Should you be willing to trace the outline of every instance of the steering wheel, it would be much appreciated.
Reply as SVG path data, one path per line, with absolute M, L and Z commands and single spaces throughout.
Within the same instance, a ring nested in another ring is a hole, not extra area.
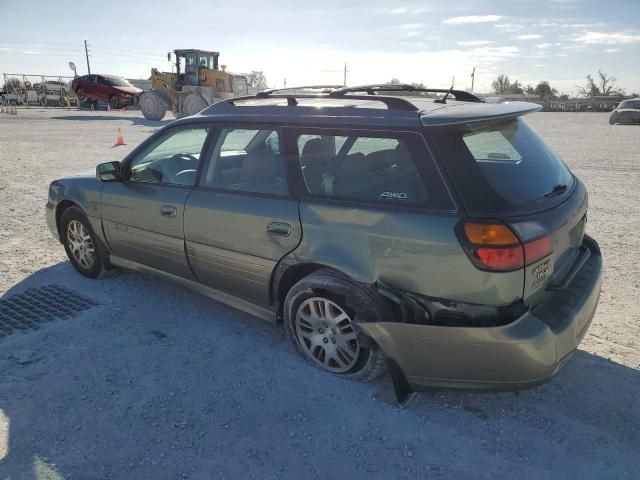
M 180 180 L 184 181 L 185 177 L 176 178 L 185 171 L 193 170 L 193 171 L 197 170 L 198 158 L 191 154 L 185 153 L 180 153 L 174 155 L 167 160 L 164 167 L 164 177 L 171 183 L 176 183 L 181 184 Z

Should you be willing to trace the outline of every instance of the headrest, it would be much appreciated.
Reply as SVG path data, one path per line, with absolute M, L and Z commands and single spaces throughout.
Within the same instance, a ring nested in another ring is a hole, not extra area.
M 301 160 L 304 164 L 308 161 L 314 162 L 318 161 L 329 160 L 334 157 L 334 150 L 331 144 L 328 140 L 320 138 L 315 138 L 306 142 L 301 153 Z
M 260 149 L 249 153 L 245 156 L 242 166 L 242 176 L 244 181 L 249 184 L 256 184 L 273 182 L 277 175 L 277 169 L 274 155 L 264 149 Z

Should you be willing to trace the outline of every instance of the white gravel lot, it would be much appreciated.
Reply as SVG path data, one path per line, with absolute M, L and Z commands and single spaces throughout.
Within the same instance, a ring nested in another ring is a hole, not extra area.
M 49 182 L 55 178 L 92 169 L 99 162 L 119 159 L 156 128 L 135 112 L 82 112 L 59 110 L 21 109 L 16 117 L 0 113 L 0 296 L 5 299 L 30 287 L 52 284 L 64 285 L 90 297 L 99 304 L 72 319 L 47 324 L 35 332 L 0 338 L 0 479 L 104 479 L 319 478 L 568 479 L 599 479 L 640 478 L 640 307 L 640 126 L 608 126 L 608 114 L 537 113 L 527 119 L 586 183 L 591 197 L 587 232 L 599 241 L 605 258 L 605 277 L 598 313 L 579 351 L 555 379 L 536 389 L 515 393 L 490 394 L 440 393 L 421 394 L 408 409 L 399 409 L 375 398 L 380 385 L 354 384 L 319 372 L 301 361 L 287 344 L 279 329 L 185 290 L 148 278 L 125 272 L 94 282 L 76 274 L 46 227 L 43 214 Z M 128 146 L 111 148 L 120 126 Z

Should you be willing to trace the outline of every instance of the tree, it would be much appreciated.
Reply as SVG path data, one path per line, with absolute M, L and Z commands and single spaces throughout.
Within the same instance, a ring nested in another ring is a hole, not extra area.
M 508 76 L 504 74 L 500 74 L 492 83 L 493 93 L 498 94 L 505 94 L 510 93 L 511 84 Z
M 522 84 L 517 80 L 516 80 L 509 86 L 509 90 L 508 93 L 515 94 L 523 94 L 524 90 L 523 91 Z
M 247 78 L 248 86 L 254 88 L 267 88 L 267 81 L 266 77 L 262 71 L 255 71 L 255 70 L 248 73 L 241 74 Z
M 620 89 L 615 86 L 616 80 L 615 76 L 610 76 L 605 72 L 598 70 L 598 75 L 595 80 L 589 73 L 586 77 L 588 83 L 582 87 L 578 86 L 580 94 L 585 97 L 604 96 L 613 96 L 624 95 L 624 89 Z
M 22 81 L 17 77 L 9 77 L 3 86 L 2 90 L 7 91 L 12 91 L 14 90 L 22 87 Z
M 401 84 L 401 81 L 397 78 L 393 78 L 388 82 L 387 82 L 388 84 L 395 85 Z
M 567 94 L 562 94 L 557 98 L 560 100 L 565 100 L 563 101 L 569 100 L 569 95 Z
M 533 93 L 543 99 L 551 99 L 556 98 L 557 94 L 557 89 L 551 87 L 548 81 L 540 81 L 533 91 Z

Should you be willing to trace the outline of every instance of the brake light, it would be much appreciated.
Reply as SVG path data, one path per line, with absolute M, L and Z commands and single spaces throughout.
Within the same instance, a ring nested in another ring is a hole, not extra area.
M 458 227 L 457 233 L 463 247 L 471 261 L 480 269 L 494 271 L 510 271 L 519 269 L 540 259 L 551 253 L 552 249 L 552 242 L 549 236 L 541 237 L 523 244 L 512 230 L 504 224 L 494 223 L 470 223 L 463 223 L 462 228 Z
M 526 264 L 528 265 L 548 255 L 552 252 L 553 248 L 553 244 L 551 238 L 548 236 L 543 236 L 543 237 L 524 243 L 524 253 Z
M 524 264 L 523 259 L 523 251 L 522 246 L 513 246 L 515 247 L 483 248 L 479 248 L 474 251 L 477 257 L 482 263 L 483 267 L 490 270 L 507 271 L 522 268 Z

